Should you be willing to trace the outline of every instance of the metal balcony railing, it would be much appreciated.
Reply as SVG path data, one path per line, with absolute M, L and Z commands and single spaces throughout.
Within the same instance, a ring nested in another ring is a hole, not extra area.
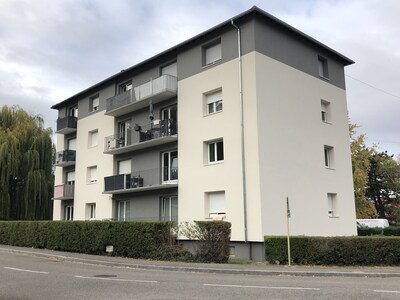
M 105 177 L 104 182 L 105 192 L 121 191 L 125 190 L 126 192 L 133 191 L 138 188 L 149 188 L 153 187 L 156 189 L 162 187 L 162 186 L 175 185 L 177 184 L 178 176 L 178 167 L 173 167 L 169 168 L 161 168 L 137 171 L 127 174 L 123 174 Z
M 60 185 L 56 185 L 54 188 L 54 200 L 62 200 L 73 199 L 74 197 L 74 184 L 64 184 Z
M 56 158 L 55 165 L 58 166 L 68 166 L 73 165 L 75 164 L 76 156 L 76 151 L 74 150 L 64 150 L 56 153 Z
M 57 121 L 57 131 L 55 132 L 62 134 L 66 134 L 71 133 L 76 131 L 77 127 L 77 117 L 71 116 L 66 116 L 68 117 L 58 118 Z
M 136 124 L 129 124 L 128 129 L 123 133 L 113 135 L 105 138 L 105 145 L 104 152 L 111 152 L 116 149 L 127 147 L 141 143 L 147 141 L 158 139 L 165 137 L 172 136 L 177 134 L 177 125 L 176 120 L 172 119 L 167 119 L 165 120 L 161 120 L 155 121 L 151 124 L 142 125 Z
M 135 106 L 134 104 L 146 99 L 152 99 L 154 103 L 165 100 L 177 94 L 177 78 L 174 76 L 165 74 L 161 76 L 146 83 L 138 86 L 130 90 L 107 99 L 106 104 L 106 114 L 116 116 L 130 112 L 144 107 L 139 105 Z M 144 102 L 143 105 L 147 105 Z

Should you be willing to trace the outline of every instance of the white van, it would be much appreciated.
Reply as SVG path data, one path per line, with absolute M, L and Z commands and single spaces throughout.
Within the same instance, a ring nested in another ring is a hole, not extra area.
M 368 227 L 372 228 L 375 227 L 382 228 L 389 227 L 389 223 L 387 219 L 357 219 L 357 226 L 360 227 Z

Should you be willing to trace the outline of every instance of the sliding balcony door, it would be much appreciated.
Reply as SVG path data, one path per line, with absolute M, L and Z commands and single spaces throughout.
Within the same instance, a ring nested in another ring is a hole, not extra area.
M 162 179 L 163 183 L 175 183 L 178 179 L 178 153 L 176 150 L 172 151 L 162 153 Z

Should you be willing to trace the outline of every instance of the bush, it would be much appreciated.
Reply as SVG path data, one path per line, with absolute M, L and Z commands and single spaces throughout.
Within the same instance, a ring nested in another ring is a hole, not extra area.
M 291 258 L 294 264 L 340 265 L 400 265 L 400 238 L 396 237 L 377 236 L 353 237 L 312 237 L 296 236 L 291 238 Z M 267 261 L 274 262 L 287 263 L 287 237 L 265 237 L 265 256 Z
M 105 249 L 107 245 L 114 245 L 114 252 L 110 255 L 114 255 L 138 258 L 154 258 L 160 256 L 160 249 L 168 249 L 168 246 L 172 245 L 171 230 L 172 226 L 172 222 L 124 222 L 76 221 L 72 222 L 68 221 L 4 221 L 0 223 L 0 244 L 4 244 L 16 246 L 31 247 L 65 251 L 78 252 L 90 254 L 106 254 Z
M 184 223 L 180 229 L 182 234 L 192 240 L 197 240 L 195 255 L 194 260 L 201 262 L 228 263 L 230 252 L 229 245 L 231 230 L 231 223 L 222 221 L 196 221 L 193 223 Z
M 392 226 L 384 228 L 383 233 L 386 236 L 400 236 L 400 226 Z
M 400 226 L 388 226 L 390 227 L 380 228 L 376 228 L 362 227 L 357 229 L 358 231 L 358 236 L 367 236 L 376 235 L 395 236 L 400 236 Z

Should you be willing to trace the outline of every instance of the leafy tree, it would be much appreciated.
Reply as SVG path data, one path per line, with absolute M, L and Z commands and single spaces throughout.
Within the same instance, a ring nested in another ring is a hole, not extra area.
M 400 222 L 400 208 L 399 204 L 400 186 L 400 166 L 392 156 L 388 155 L 386 151 L 374 153 L 370 158 L 370 167 L 368 175 L 368 185 L 366 191 L 366 196 L 370 199 L 374 201 L 378 214 L 380 218 L 388 218 L 393 223 Z
M 50 128 L 44 128 L 43 123 L 43 119 L 38 115 L 31 115 L 16 105 L 11 107 L 4 105 L 0 111 L 0 220 L 24 220 L 47 219 L 51 218 L 52 210 L 52 203 L 51 199 L 53 191 L 53 163 L 54 149 L 51 136 L 52 132 Z
M 356 214 L 357 218 L 374 218 L 378 216 L 374 203 L 367 199 L 366 194 L 367 185 L 370 166 L 370 158 L 375 151 L 375 149 L 366 147 L 365 142 L 365 134 L 363 134 L 356 136 L 356 130 L 359 126 L 355 124 L 350 123 L 349 126 L 351 142 L 351 153 L 353 177 L 355 201 L 356 205 Z

